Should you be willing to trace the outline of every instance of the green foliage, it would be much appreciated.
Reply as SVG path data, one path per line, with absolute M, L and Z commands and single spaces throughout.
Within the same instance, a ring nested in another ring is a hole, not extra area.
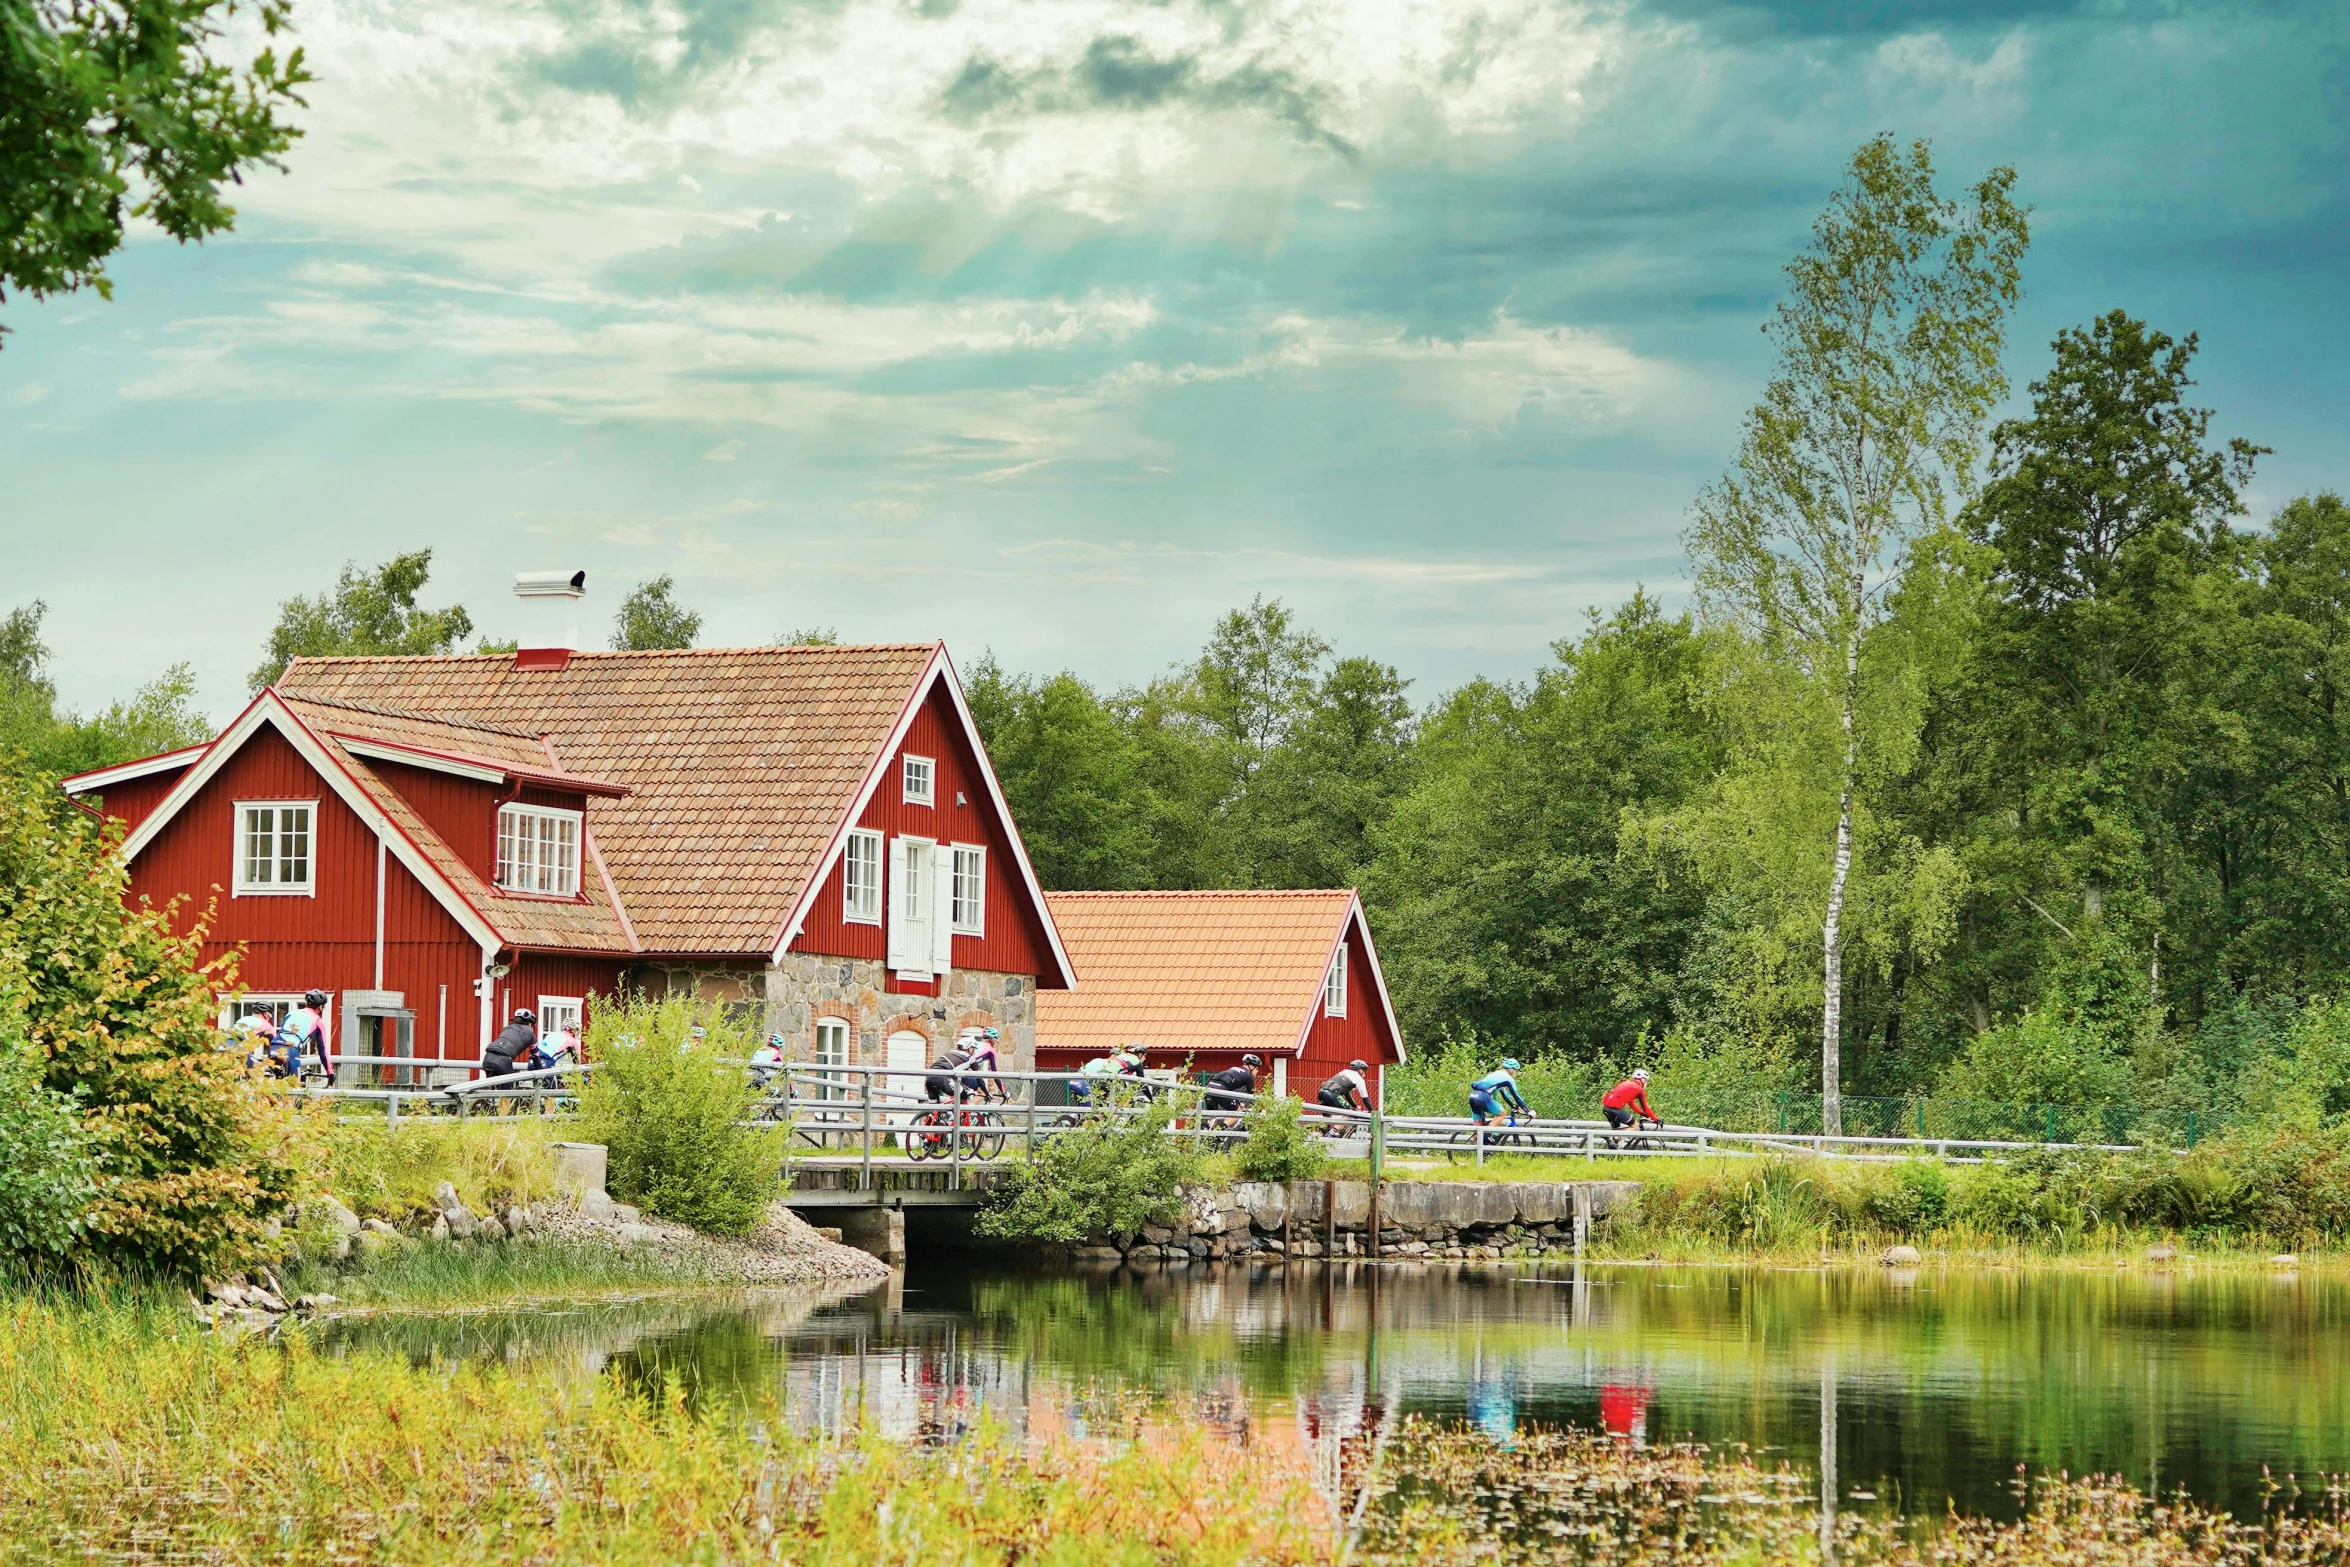
M 703 617 L 674 600 L 674 577 L 666 573 L 638 584 L 624 599 L 616 615 L 610 646 L 616 650 L 631 651 L 692 648 L 700 633 Z
M 18 1020 L 48 1089 L 76 1101 L 95 1157 L 100 1184 L 77 1255 L 126 1268 L 173 1274 L 213 1272 L 245 1262 L 264 1245 L 264 1227 L 291 1199 L 315 1138 L 285 1097 L 246 1077 L 240 1052 L 222 1048 L 213 1015 L 213 990 L 233 983 L 225 964 L 202 961 L 203 920 L 175 932 L 176 910 L 124 909 L 126 872 L 112 850 L 114 838 L 28 775 L 0 770 L 0 1014 Z
M 335 1121 L 328 1135 L 323 1186 L 360 1216 L 394 1221 L 428 1215 L 435 1190 L 445 1180 L 475 1212 L 494 1212 L 510 1204 L 528 1205 L 549 1196 L 555 1188 L 552 1146 L 562 1129 L 539 1118 L 411 1117 L 392 1123 L 365 1117 Z
M 1326 1162 L 1325 1139 L 1304 1125 L 1302 1100 L 1288 1096 L 1265 1096 L 1250 1105 L 1245 1116 L 1246 1137 L 1232 1157 L 1238 1178 L 1250 1181 L 1281 1182 L 1319 1178 Z
M 182 243 L 227 230 L 236 214 L 222 199 L 222 187 L 253 167 L 272 166 L 300 133 L 282 117 L 311 78 L 298 48 L 281 62 L 269 47 L 245 59 L 243 47 L 281 32 L 291 15 L 289 0 L 0 0 L 0 295 L 13 286 L 39 298 L 89 287 L 110 298 L 106 261 L 122 243 L 126 217 L 149 221 Z
M 21 1044 L 24 1018 L 6 1015 L 12 1003 L 21 1005 L 22 996 L 0 996 L 0 1256 L 18 1260 L 54 1259 L 71 1253 L 83 1241 L 90 1209 L 98 1193 L 96 1155 L 73 1100 L 42 1085 L 39 1063 L 27 1057 Z
M 1076 1128 L 1041 1141 L 1029 1156 L 1011 1167 L 1009 1181 L 993 1190 L 975 1228 L 985 1236 L 1078 1244 L 1099 1233 L 1128 1239 L 1148 1223 L 1169 1223 L 1181 1210 L 1180 1186 L 1201 1180 L 1206 1164 L 1191 1139 L 1168 1136 L 1188 1096 L 1166 1093 L 1127 1116 L 1099 1109 Z
M 191 666 L 178 663 L 126 701 L 84 719 L 60 709 L 48 670 L 51 654 L 41 635 L 48 606 L 37 599 L 0 619 L 0 754 L 19 753 L 32 770 L 52 777 L 84 772 L 199 743 L 211 737 L 210 724 L 191 707 L 195 687 Z
M 420 609 L 415 599 L 429 578 L 430 549 L 400 554 L 367 572 L 346 561 L 332 594 L 291 598 L 281 603 L 279 621 L 271 633 L 264 662 L 251 673 L 250 683 L 255 692 L 276 680 L 294 658 L 367 655 L 422 655 L 450 653 L 474 627 L 470 616 L 461 605 L 439 610 Z
M 666 1218 L 718 1235 L 741 1235 L 754 1228 L 784 1187 L 783 1132 L 746 1126 L 756 1096 L 741 1062 L 757 1047 L 756 1029 L 721 1015 L 704 1015 L 682 1000 L 623 997 L 599 1002 L 585 1045 L 587 1058 L 596 1063 L 581 1094 L 579 1136 L 608 1147 L 607 1184 L 614 1195 Z M 688 1026 L 699 1023 L 708 1033 L 699 1045 L 687 1044 Z

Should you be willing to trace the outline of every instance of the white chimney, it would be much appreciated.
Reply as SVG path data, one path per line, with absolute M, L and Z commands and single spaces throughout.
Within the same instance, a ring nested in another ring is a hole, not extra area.
M 579 605 L 584 596 L 586 572 L 545 571 L 517 573 L 514 592 L 524 606 L 516 663 L 517 668 L 562 668 L 579 645 Z

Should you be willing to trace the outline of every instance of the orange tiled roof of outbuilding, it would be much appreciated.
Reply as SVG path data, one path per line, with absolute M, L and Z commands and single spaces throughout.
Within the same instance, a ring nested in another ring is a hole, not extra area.
M 1038 993 L 1039 1050 L 1104 1053 L 1127 1041 L 1148 1044 L 1154 1056 L 1237 1052 L 1294 1053 L 1320 1007 L 1324 980 L 1334 952 L 1360 907 L 1352 890 L 1049 892 L 1046 900 L 1079 977 L 1075 991 Z M 1391 1019 L 1375 963 L 1358 979 Z

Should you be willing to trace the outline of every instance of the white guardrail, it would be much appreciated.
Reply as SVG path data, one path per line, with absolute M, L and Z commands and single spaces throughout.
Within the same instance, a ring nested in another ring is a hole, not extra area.
M 1168 1134 L 1226 1147 L 1242 1140 L 1244 1110 L 1263 1096 L 1214 1090 L 1169 1073 L 1101 1078 L 1004 1070 L 980 1074 L 797 1062 L 762 1068 L 736 1061 L 759 1080 L 760 1095 L 750 1124 L 784 1127 L 802 1155 L 856 1158 L 867 1187 L 874 1155 L 947 1163 L 958 1186 L 963 1164 L 993 1160 L 1010 1145 L 1030 1146 L 1103 1117 L 1130 1121 L 1170 1094 L 1177 1104 Z M 1483 1160 L 1500 1155 L 1569 1158 L 1796 1156 L 1881 1161 L 1927 1157 L 1951 1163 L 1982 1163 L 2037 1149 L 2128 1151 L 2131 1145 L 1741 1132 L 1673 1124 L 1631 1131 L 1592 1120 L 1493 1120 L 1481 1126 L 1469 1117 L 1409 1116 L 1344 1110 L 1308 1103 L 1302 1108 L 1306 1126 L 1328 1139 L 1333 1158 L 1367 1158 L 1377 1170 L 1397 1157 Z M 403 1114 L 573 1114 L 579 1080 L 596 1068 L 593 1062 L 435 1086 L 302 1087 L 298 1093 L 397 1121 Z M 337 1064 L 412 1073 L 479 1071 L 479 1062 L 345 1056 Z M 962 1101 L 931 1099 L 924 1086 L 932 1076 L 964 1080 Z M 1060 1094 L 1085 1083 L 1101 1103 L 1046 1103 L 1040 1089 Z

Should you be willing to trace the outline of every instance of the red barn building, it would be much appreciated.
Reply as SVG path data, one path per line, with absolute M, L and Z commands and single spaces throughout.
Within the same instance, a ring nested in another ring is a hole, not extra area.
M 1181 1066 L 1204 1072 L 1236 1066 L 1244 1053 L 1257 1052 L 1267 1064 L 1266 1089 L 1309 1097 L 1353 1058 L 1367 1061 L 1374 1103 L 1383 1103 L 1383 1068 L 1404 1060 L 1404 1045 L 1358 896 L 1345 889 L 1321 891 L 1079 892 L 1049 894 L 1047 903 L 1084 982 L 1083 989 L 1040 997 L 1037 1054 L 1040 1071 L 1073 1071 L 1128 1042 L 1148 1046 L 1152 1069 Z
M 758 1009 L 800 1060 L 916 1068 L 961 1027 L 999 1026 L 1013 1067 L 1032 1063 L 1038 994 L 1070 987 L 1073 971 L 942 644 L 296 660 L 210 744 L 66 780 L 67 790 L 125 821 L 132 896 L 214 910 L 206 953 L 246 949 L 228 1010 L 328 990 L 337 1052 L 471 1063 L 512 1009 L 582 1023 L 589 997 L 627 987 Z

